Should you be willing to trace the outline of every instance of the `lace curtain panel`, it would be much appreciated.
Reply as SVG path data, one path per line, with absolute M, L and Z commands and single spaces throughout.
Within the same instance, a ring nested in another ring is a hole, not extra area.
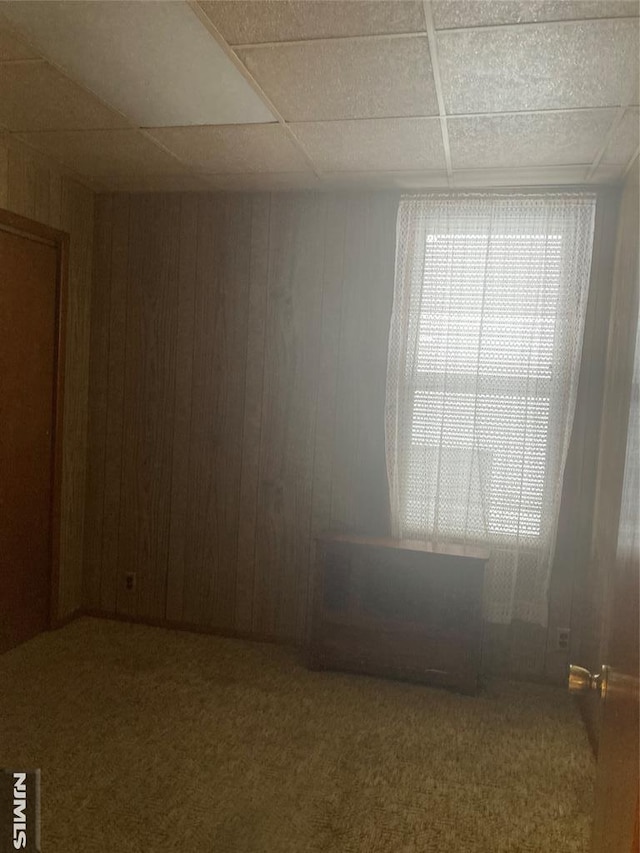
M 393 535 L 441 542 L 483 545 L 492 550 L 485 585 L 485 619 L 502 624 L 515 619 L 546 625 L 548 589 L 565 466 L 575 406 L 592 252 L 596 197 L 588 194 L 528 195 L 433 195 L 403 198 L 398 211 L 394 302 L 390 334 L 386 402 L 386 445 Z

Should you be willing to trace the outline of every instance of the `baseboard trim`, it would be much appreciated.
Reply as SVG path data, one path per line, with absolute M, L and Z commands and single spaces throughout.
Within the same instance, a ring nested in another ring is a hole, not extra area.
M 194 623 L 183 622 L 178 620 L 156 619 L 112 612 L 91 608 L 82 608 L 78 613 L 78 615 L 146 626 L 223 637 L 229 639 L 234 639 L 255 642 L 270 643 L 289 647 L 302 648 L 299 644 L 274 635 L 263 634 L 255 632 L 248 632 Z
M 83 611 L 79 608 L 78 608 L 62 617 L 58 617 L 52 621 L 49 630 L 57 630 L 64 627 L 78 618 L 83 615 Z

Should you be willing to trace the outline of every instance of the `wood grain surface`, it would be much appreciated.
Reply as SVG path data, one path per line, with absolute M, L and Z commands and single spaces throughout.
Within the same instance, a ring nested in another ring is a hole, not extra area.
M 321 193 L 101 196 L 97 198 L 90 404 L 91 417 L 87 512 L 85 607 L 103 612 L 301 643 L 307 631 L 315 535 L 325 530 L 389 536 L 389 515 L 384 438 L 384 413 L 388 333 L 393 291 L 397 193 Z M 487 626 L 485 659 L 489 671 L 562 681 L 568 653 L 555 650 L 556 627 L 578 627 L 571 603 L 583 578 L 592 518 L 618 196 L 616 191 L 602 194 L 584 346 L 583 371 L 556 563 L 550 592 L 550 626 Z M 136 589 L 126 590 L 126 572 L 136 572 Z
M 58 605 L 58 617 L 63 618 L 77 610 L 81 606 L 84 538 L 88 403 L 90 319 L 94 193 L 15 142 L 0 139 L 0 207 L 69 234 L 68 281 L 65 336 L 66 342 L 62 456 L 63 460 L 60 535 L 60 555 Z
M 97 198 L 89 469 L 88 473 L 85 608 L 155 620 L 160 619 L 299 641 L 306 631 L 314 534 L 328 527 L 388 534 L 383 423 L 387 338 L 393 286 L 396 198 L 385 195 L 116 195 Z M 127 589 L 126 575 L 135 572 L 135 589 Z

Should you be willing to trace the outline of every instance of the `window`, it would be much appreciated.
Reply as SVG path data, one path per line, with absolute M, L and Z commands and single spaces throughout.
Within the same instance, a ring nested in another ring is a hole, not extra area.
M 563 474 L 575 403 L 590 266 L 595 198 L 586 194 L 533 196 L 489 195 L 420 197 L 402 200 L 399 211 L 395 295 L 390 343 L 387 397 L 387 451 L 394 532 L 399 536 L 488 545 L 493 553 L 490 571 L 488 617 L 507 622 L 514 616 L 543 622 L 546 617 L 546 589 L 553 550 Z

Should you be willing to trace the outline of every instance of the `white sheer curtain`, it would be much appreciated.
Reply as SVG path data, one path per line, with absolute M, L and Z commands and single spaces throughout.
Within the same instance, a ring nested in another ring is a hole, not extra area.
M 388 361 L 386 424 L 387 461 L 394 535 L 442 542 L 486 545 L 492 552 L 485 585 L 485 619 L 502 624 L 517 619 L 546 625 L 547 589 L 553 556 L 563 477 L 574 412 L 592 252 L 595 197 L 587 194 L 509 195 L 504 194 L 436 195 L 403 198 L 398 212 L 395 288 Z

